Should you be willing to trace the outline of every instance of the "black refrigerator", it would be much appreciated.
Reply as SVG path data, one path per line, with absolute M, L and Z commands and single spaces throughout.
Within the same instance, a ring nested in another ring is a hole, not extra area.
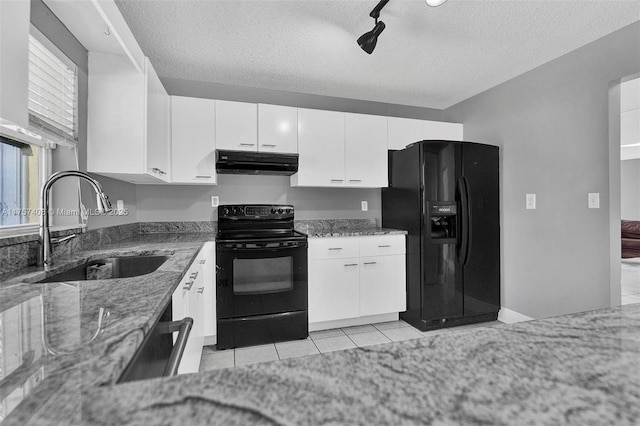
M 400 317 L 420 330 L 425 330 L 454 325 L 495 320 L 500 308 L 500 240 L 499 211 L 499 149 L 495 146 L 469 142 L 437 141 L 428 140 L 414 143 L 401 150 L 389 152 L 389 187 L 382 190 L 382 226 L 408 231 L 406 242 L 407 310 Z

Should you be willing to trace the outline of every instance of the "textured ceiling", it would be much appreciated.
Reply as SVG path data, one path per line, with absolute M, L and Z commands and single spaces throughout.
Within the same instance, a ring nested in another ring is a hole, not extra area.
M 430 8 L 421 0 L 391 0 L 382 11 L 380 19 L 387 25 L 373 54 L 368 55 L 359 48 L 355 40 L 362 34 L 372 29 L 374 21 L 368 15 L 377 1 L 349 0 L 318 1 L 314 0 L 241 0 L 221 1 L 115 0 L 137 40 L 161 77 L 167 77 L 435 108 L 445 108 L 523 73 L 640 19 L 640 0 L 582 0 L 578 1 L 508 0 L 450 0 L 440 7 Z

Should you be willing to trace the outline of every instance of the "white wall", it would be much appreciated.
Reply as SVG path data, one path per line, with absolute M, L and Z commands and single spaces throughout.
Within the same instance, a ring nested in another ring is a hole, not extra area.
M 621 149 L 621 218 L 629 220 L 640 220 L 640 78 L 635 78 L 623 82 L 620 86 L 620 127 L 621 135 L 620 139 Z
M 445 118 L 463 123 L 466 140 L 497 144 L 501 147 L 501 182 L 502 306 L 531 317 L 538 318 L 599 308 L 608 307 L 610 299 L 609 282 L 609 120 L 608 91 L 610 82 L 638 72 L 640 68 L 640 23 L 635 23 L 446 110 Z M 588 192 L 600 192 L 600 209 L 587 209 Z M 537 193 L 537 210 L 525 210 L 525 193 Z
M 636 78 L 625 81 L 620 84 L 620 127 L 621 135 L 620 139 L 621 149 L 621 160 L 640 159 L 640 78 Z
M 621 218 L 627 220 L 640 220 L 640 159 L 633 159 L 621 161 Z
M 211 196 L 218 195 L 221 204 L 253 203 L 260 204 L 291 204 L 295 206 L 296 219 L 323 219 L 342 218 L 349 219 L 381 217 L 381 201 L 379 189 L 292 188 L 289 185 L 289 177 L 275 176 L 218 175 L 219 186 L 211 186 L 139 185 L 137 189 L 137 219 L 142 222 L 155 221 L 200 221 L 217 220 L 217 209 L 211 208 Z M 369 209 L 366 213 L 361 211 L 359 202 L 364 200 L 368 201 Z

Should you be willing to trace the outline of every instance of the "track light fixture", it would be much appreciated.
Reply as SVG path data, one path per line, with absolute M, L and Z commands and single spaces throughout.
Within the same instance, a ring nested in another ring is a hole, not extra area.
M 382 10 L 390 0 L 380 0 L 378 4 L 374 8 L 369 15 L 376 20 L 374 27 L 371 31 L 365 33 L 356 40 L 358 44 L 366 53 L 371 54 L 375 48 L 379 36 L 386 27 L 383 21 L 378 21 L 381 9 Z M 441 5 L 448 0 L 425 0 L 426 4 L 431 7 L 436 7 Z
M 370 31 L 364 34 L 357 39 L 358 44 L 366 53 L 371 54 L 375 48 L 377 41 L 378 37 L 382 32 L 385 28 L 384 22 L 378 20 L 380 12 L 389 1 L 390 0 L 380 0 L 380 1 L 369 14 L 371 17 L 375 19 L 375 23 L 374 28 Z

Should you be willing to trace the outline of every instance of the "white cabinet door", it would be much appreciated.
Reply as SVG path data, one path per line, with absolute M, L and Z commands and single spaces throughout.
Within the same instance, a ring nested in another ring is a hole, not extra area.
M 215 103 L 215 141 L 217 149 L 228 150 L 257 151 L 257 104 L 216 100 Z
M 20 0 L 18 1 L 0 1 L 0 119 L 6 120 L 24 128 L 28 128 L 28 50 L 29 44 L 28 40 L 30 27 L 30 0 Z
M 198 347 L 200 352 L 202 350 L 205 326 L 204 313 L 204 299 L 205 283 L 203 270 L 200 262 L 201 258 L 196 259 L 197 264 L 195 269 L 198 274 L 196 278 L 193 279 L 193 286 L 189 292 L 189 296 L 188 309 L 189 315 L 194 321 L 193 329 L 190 338 L 195 347 Z
M 183 279 L 179 286 L 177 287 L 172 296 L 172 321 L 179 321 L 187 316 L 187 310 L 188 296 L 189 292 L 184 288 L 184 284 L 185 280 Z M 174 343 L 178 333 L 174 333 L 173 337 L 174 339 Z
M 203 299 L 204 319 L 204 336 L 214 336 L 216 333 L 216 298 L 215 265 L 215 242 L 206 242 L 201 251 L 201 255 L 199 260 L 203 277 L 203 285 L 204 289 L 202 295 Z
M 405 255 L 366 257 L 360 259 L 360 316 L 402 312 L 406 310 L 406 292 Z
M 262 152 L 294 153 L 298 153 L 297 114 L 297 108 L 282 106 L 263 104 L 258 104 L 258 150 Z
M 147 59 L 144 73 L 140 73 L 133 65 L 128 57 L 98 52 L 89 52 L 87 170 L 91 172 L 134 183 L 159 183 L 170 180 L 169 107 L 169 97 Z
M 203 315 L 204 311 L 202 294 L 197 290 L 202 280 L 200 277 L 199 265 L 193 263 L 192 265 L 174 293 L 172 303 L 184 303 L 185 306 L 183 317 L 176 317 L 175 314 L 180 312 L 181 308 L 173 307 L 174 321 L 180 320 L 185 317 L 190 317 L 193 321 L 193 325 L 186 344 L 178 370 L 178 374 L 184 374 L 198 372 L 202 351 L 204 335 L 203 334 L 204 324 Z M 177 335 L 177 333 L 174 333 L 174 342 Z
M 337 237 L 335 238 L 310 238 L 308 241 L 308 259 L 333 259 L 340 258 L 359 257 L 359 237 Z
M 406 254 L 405 234 L 390 234 L 390 235 L 368 236 L 359 238 L 359 251 L 361 257 L 368 257 L 386 255 Z
M 309 262 L 309 302 L 308 307 L 309 323 L 319 322 L 358 317 L 359 313 L 359 258 L 344 258 L 341 259 L 313 260 Z
M 373 187 L 388 187 L 388 178 L 387 131 L 387 117 L 371 115 L 346 113 L 345 118 L 345 144 L 346 186 Z
M 309 109 L 298 109 L 298 137 L 299 171 L 291 177 L 291 186 L 345 186 L 344 113 Z
M 460 123 L 454 123 L 430 121 L 424 120 L 424 131 L 422 139 L 427 140 L 442 140 L 463 141 L 463 125 Z
M 215 111 L 215 101 L 206 99 L 171 96 L 171 146 L 172 182 L 190 184 L 216 184 L 215 158 L 215 129 L 214 125 Z
M 424 139 L 424 121 L 422 120 L 393 117 L 388 117 L 388 149 L 393 150 L 398 150 L 403 148 L 410 144 Z
M 171 181 L 170 156 L 170 99 L 160 80 L 148 59 L 149 58 L 145 58 L 147 85 L 147 105 L 146 124 L 147 128 L 146 137 L 146 163 L 147 173 L 154 175 L 160 179 L 167 182 Z

